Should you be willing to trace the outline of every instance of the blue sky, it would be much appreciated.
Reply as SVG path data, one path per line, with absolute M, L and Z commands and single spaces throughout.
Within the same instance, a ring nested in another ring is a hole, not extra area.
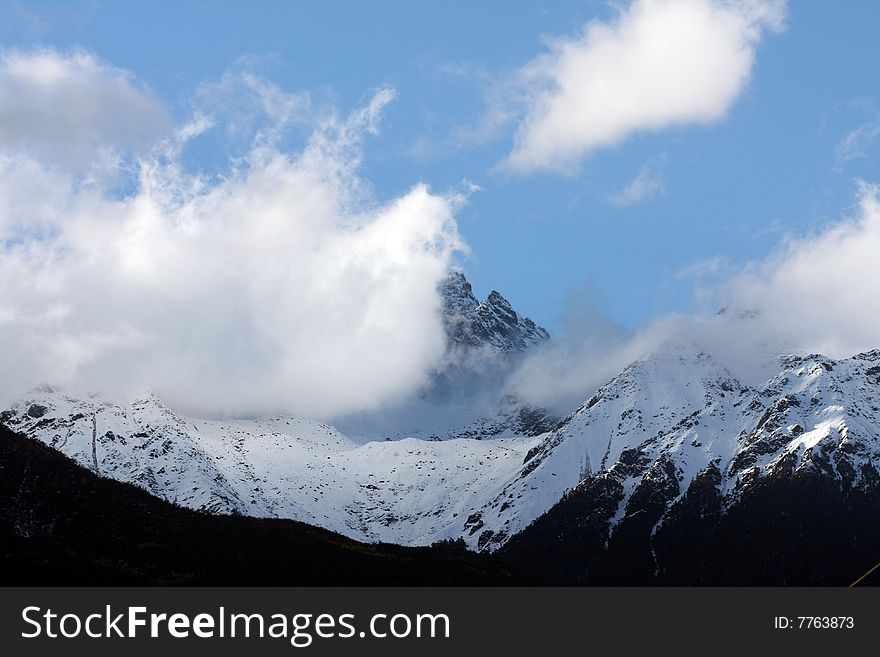
M 363 171 L 380 197 L 391 197 L 421 180 L 442 191 L 469 180 L 482 187 L 459 214 L 459 228 L 473 251 L 462 263 L 480 294 L 495 286 L 538 320 L 556 330 L 568 299 L 589 294 L 618 322 L 631 327 L 662 311 L 691 309 L 693 278 L 679 273 L 702 260 L 735 267 L 771 252 L 786 234 L 812 230 L 850 211 L 855 201 L 855 179 L 880 179 L 872 151 L 880 146 L 880 138 L 866 147 L 865 155 L 841 163 L 834 150 L 847 134 L 877 119 L 880 108 L 879 44 L 880 4 L 867 1 L 797 3 L 788 8 L 785 31 L 761 39 L 751 79 L 725 117 L 709 125 L 685 125 L 633 135 L 620 144 L 585 156 L 574 174 L 510 175 L 493 170 L 511 148 L 512 128 L 481 136 L 461 134 L 478 129 L 492 86 L 545 50 L 546 36 L 574 36 L 588 19 L 612 17 L 615 10 L 604 2 L 385 2 L 165 2 L 3 3 L 2 45 L 6 48 L 82 48 L 144 81 L 182 118 L 200 81 L 219 79 L 228 69 L 249 67 L 289 91 L 305 90 L 323 95 L 344 109 L 358 104 L 379 86 L 394 86 L 399 96 L 383 117 L 381 134 L 367 143 Z M 653 197 L 623 207 L 610 200 L 646 167 L 663 188 Z M 207 169 L 218 152 L 194 143 L 192 162 Z

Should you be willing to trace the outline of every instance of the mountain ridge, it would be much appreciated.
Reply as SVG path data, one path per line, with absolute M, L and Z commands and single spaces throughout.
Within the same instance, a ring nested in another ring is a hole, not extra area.
M 289 520 L 201 513 L 167 503 L 132 485 L 103 478 L 39 442 L 19 436 L 0 426 L 0 567 L 7 585 L 315 585 L 522 585 L 523 580 L 502 568 L 496 560 L 468 552 L 449 543 L 420 548 L 358 543 L 323 529 Z
M 355 444 L 328 425 L 284 417 L 250 421 L 205 421 L 178 417 L 153 396 L 135 400 L 126 408 L 101 399 L 79 400 L 45 388 L 2 414 L 2 422 L 67 454 L 88 468 L 97 462 L 99 474 L 132 482 L 176 503 L 211 512 L 290 517 L 326 527 L 358 539 L 418 544 L 462 537 L 473 549 L 494 551 L 528 527 L 573 490 L 592 487 L 603 492 L 608 507 L 603 517 L 609 536 L 653 505 L 651 532 L 693 485 L 715 472 L 724 508 L 733 507 L 749 488 L 778 472 L 812 469 L 847 487 L 872 486 L 880 463 L 880 351 L 837 361 L 816 355 L 781 357 L 781 372 L 756 389 L 742 384 L 712 357 L 691 345 L 671 344 L 630 365 L 552 429 L 539 435 L 487 440 L 468 438 L 437 442 L 413 439 Z
M 683 338 L 668 341 L 628 365 L 562 420 L 508 398 L 497 401 L 495 413 L 436 433 L 395 435 L 395 440 L 356 441 L 329 424 L 282 416 L 252 420 L 204 420 L 177 415 L 152 394 L 121 404 L 96 396 L 71 396 L 56 388 L 40 387 L 0 414 L 0 422 L 65 454 L 99 475 L 132 483 L 163 499 L 203 512 L 297 519 L 361 541 L 421 545 L 460 539 L 472 550 L 503 553 L 526 573 L 544 543 L 558 547 L 557 568 L 581 582 L 611 581 L 628 554 L 640 577 L 624 581 L 675 581 L 688 568 L 674 557 L 689 525 L 715 537 L 764 515 L 771 488 L 807 533 L 809 521 L 790 499 L 793 490 L 822 491 L 827 499 L 812 502 L 848 518 L 846 499 L 867 516 L 880 489 L 880 349 L 837 360 L 817 354 L 782 355 L 776 362 L 776 373 L 757 385 L 747 385 L 696 343 Z M 480 304 L 463 275 L 451 275 L 443 292 L 451 349 L 488 351 L 508 360 L 548 339 L 546 332 L 515 313 L 497 292 Z M 590 555 L 581 569 L 565 560 L 584 552 Z M 554 581 L 552 574 L 531 572 L 538 581 Z
M 845 584 L 873 564 L 880 549 L 880 532 L 874 529 L 880 521 L 880 364 L 877 351 L 837 360 L 814 354 L 780 357 L 781 371 L 758 388 L 738 387 L 733 379 L 707 377 L 701 392 L 708 394 L 704 406 L 694 411 L 685 405 L 674 409 L 664 431 L 637 440 L 638 419 L 627 429 L 628 443 L 615 446 L 613 434 L 607 444 L 616 452 L 564 493 L 561 500 L 499 548 L 513 566 L 546 583 L 615 584 L 791 584 Z M 612 382 L 567 422 L 569 430 L 586 424 L 608 395 L 619 401 L 621 389 Z M 847 566 L 828 563 L 828 554 L 837 555 Z M 719 428 L 726 428 L 727 436 L 719 441 Z M 620 411 L 616 418 L 635 417 Z

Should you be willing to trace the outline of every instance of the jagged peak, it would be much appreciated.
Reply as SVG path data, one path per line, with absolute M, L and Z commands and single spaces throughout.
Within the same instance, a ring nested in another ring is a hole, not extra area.
M 510 307 L 510 304 L 508 300 L 496 290 L 492 290 L 484 303 L 493 305 L 497 305 Z
M 472 286 L 462 272 L 458 271 L 450 271 L 439 284 L 439 288 L 443 291 L 448 291 L 453 293 L 457 292 L 463 294 L 472 294 Z
M 873 349 L 868 351 L 858 353 L 851 357 L 852 360 L 861 360 L 872 361 L 872 362 L 880 360 L 880 349 Z
M 131 405 L 146 405 L 158 407 L 164 409 L 168 408 L 161 397 L 152 390 L 148 390 L 131 398 Z
M 857 361 L 876 362 L 880 361 L 880 349 L 871 349 L 843 359 L 835 359 L 820 353 L 794 353 L 779 355 L 778 360 L 782 367 L 789 369 L 801 366 L 807 363 L 816 363 L 822 365 L 827 369 L 833 367 L 837 364 L 849 361 Z
M 798 367 L 808 363 L 816 363 L 831 366 L 837 362 L 836 360 L 819 353 L 792 353 L 780 355 L 777 359 L 781 366 L 787 369 Z
M 463 273 L 459 271 L 450 271 L 438 287 L 443 299 L 444 319 L 451 344 L 481 347 L 488 345 L 501 352 L 515 352 L 522 351 L 549 338 L 549 333 L 529 319 L 518 314 L 507 299 L 494 288 L 483 302 L 479 302 L 474 295 L 472 287 Z
M 442 298 L 444 310 L 447 315 L 466 314 L 473 311 L 479 304 L 473 293 L 471 284 L 467 280 L 463 273 L 456 271 L 452 271 L 438 284 L 438 290 Z

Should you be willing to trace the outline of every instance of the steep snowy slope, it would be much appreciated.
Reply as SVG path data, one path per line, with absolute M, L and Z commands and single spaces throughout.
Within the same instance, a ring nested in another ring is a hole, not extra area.
M 706 385 L 706 406 L 689 415 L 685 404 L 665 423 L 668 428 L 653 436 L 654 425 L 647 428 L 648 439 L 638 439 L 640 424 L 631 425 L 628 439 L 604 428 L 607 447 L 599 467 L 591 466 L 582 481 L 552 508 L 501 548 L 507 559 L 518 568 L 545 583 L 590 584 L 788 584 L 844 584 L 875 563 L 880 542 L 880 352 L 874 351 L 837 361 L 817 355 L 789 356 L 780 359 L 781 372 L 755 390 L 739 389 L 734 381 L 715 378 L 716 385 Z M 612 381 L 592 403 L 573 416 L 566 426 L 587 427 L 602 421 L 602 406 L 611 401 L 630 407 L 625 386 Z M 587 430 L 579 447 L 547 439 L 548 461 L 557 450 L 586 451 L 591 461 L 601 452 L 602 435 Z M 657 380 L 635 396 L 643 405 L 662 384 Z
M 44 386 L 0 415 L 0 421 L 14 430 L 20 430 L 54 448 L 100 475 L 135 484 L 158 496 L 191 508 L 219 513 L 246 513 L 248 508 L 211 459 L 192 437 L 192 427 L 176 416 L 151 394 L 135 400 L 127 408 L 96 397 L 78 398 L 68 396 L 58 389 Z
M 494 549 L 556 503 L 566 491 L 597 476 L 610 476 L 618 483 L 614 515 L 621 512 L 643 478 L 676 480 L 675 486 L 687 485 L 699 470 L 718 457 L 729 458 L 736 449 L 737 421 L 735 406 L 748 391 L 721 366 L 689 345 L 669 344 L 656 353 L 631 365 L 552 431 L 528 454 L 518 475 L 464 528 L 472 544 L 480 548 Z M 699 436 L 694 427 L 704 427 Z
M 734 495 L 757 478 L 771 474 L 789 474 L 800 471 L 812 471 L 829 477 L 848 489 L 876 485 L 880 463 L 880 351 L 876 350 L 837 361 L 818 355 L 790 356 L 780 359 L 784 369 L 752 396 L 743 414 L 748 420 L 738 438 L 738 452 L 723 472 L 723 491 Z
M 876 487 L 880 481 L 880 352 L 872 352 L 837 362 L 819 355 L 782 357 L 782 371 L 756 391 L 737 381 L 725 368 L 691 344 L 673 343 L 631 365 L 552 431 L 542 437 L 540 444 L 528 453 L 521 471 L 494 498 L 462 527 L 470 544 L 482 549 L 495 549 L 556 503 L 570 489 L 589 491 L 596 503 L 595 518 L 608 537 L 635 518 L 652 532 L 698 477 L 717 476 L 719 492 L 728 508 L 765 477 L 789 476 L 804 471 L 829 477 L 842 488 Z

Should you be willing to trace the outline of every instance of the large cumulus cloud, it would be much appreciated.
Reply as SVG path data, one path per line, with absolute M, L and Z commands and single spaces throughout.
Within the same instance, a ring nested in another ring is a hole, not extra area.
M 148 149 L 140 137 L 139 113 L 117 116 L 106 125 L 98 118 L 128 103 L 154 117 L 169 113 L 135 88 L 130 76 L 83 54 L 35 53 L 27 66 L 21 53 L 4 61 L 0 85 L 13 78 L 22 93 L 13 100 L 0 95 L 0 116 L 13 115 L 30 102 L 48 123 L 58 119 L 56 137 L 26 131 L 0 141 L 0 347 L 5 355 L 0 395 L 7 398 L 23 387 L 44 382 L 101 389 L 120 396 L 151 388 L 175 406 L 201 414 L 254 414 L 278 411 L 322 417 L 372 409 L 412 393 L 444 351 L 436 287 L 461 243 L 454 221 L 460 196 L 435 194 L 423 183 L 396 198 L 377 200 L 358 173 L 363 135 L 376 131 L 382 108 L 395 94 L 386 88 L 349 116 L 324 115 L 304 147 L 293 152 L 278 148 L 263 129 L 222 176 L 209 178 L 185 170 L 178 156 L 186 141 L 211 128 L 212 118 L 202 115 L 188 125 L 154 131 Z M 134 158 L 136 177 L 119 194 L 84 176 L 71 152 L 105 146 Z M 83 71 L 103 72 L 86 85 L 80 84 Z

